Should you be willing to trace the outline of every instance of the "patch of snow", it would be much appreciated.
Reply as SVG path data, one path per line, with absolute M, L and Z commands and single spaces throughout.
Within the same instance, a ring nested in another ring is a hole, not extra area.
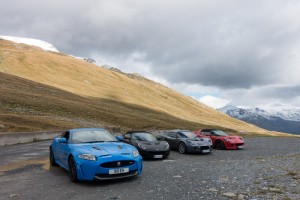
M 247 108 L 239 107 L 231 105 L 227 105 L 217 110 L 236 118 L 240 119 L 253 118 L 264 118 L 270 120 L 275 117 L 278 117 L 285 120 L 294 121 L 300 121 L 300 110 L 299 108 L 288 105 L 284 106 L 285 105 L 278 106 L 274 109 L 272 106 L 268 105 L 261 106 L 253 108 Z
M 265 110 L 273 115 L 281 118 L 287 120 L 296 121 L 300 121 L 300 107 L 298 107 L 286 104 L 276 103 L 270 103 L 272 104 L 262 105 L 261 105 L 257 107 Z
M 1 36 L 0 34 L 0 39 L 8 40 L 13 42 L 27 44 L 27 45 L 31 45 L 39 47 L 47 51 L 58 52 L 56 53 L 60 52 L 51 44 L 47 42 L 40 40 L 29 38 L 24 38 L 8 36 Z

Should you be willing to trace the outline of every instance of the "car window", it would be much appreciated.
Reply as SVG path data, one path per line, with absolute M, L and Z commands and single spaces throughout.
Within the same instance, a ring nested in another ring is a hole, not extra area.
M 221 136 L 228 136 L 226 133 L 221 130 L 215 130 L 211 132 L 214 134 L 212 135 Z
M 168 136 L 174 138 L 176 138 L 177 134 L 178 133 L 172 132 L 167 133 Z
M 179 138 L 189 138 L 184 134 L 179 132 L 178 135 Z
M 182 131 L 178 133 L 181 138 L 193 138 L 197 137 L 197 135 L 190 131 Z
M 70 132 L 69 131 L 65 131 L 61 136 L 61 137 L 66 138 L 67 142 L 69 140 Z
M 77 143 L 85 143 L 102 142 L 113 142 L 117 141 L 115 137 L 112 134 L 105 130 L 85 130 L 83 131 L 76 131 L 72 133 L 72 143 L 76 144 Z
M 212 134 L 209 132 L 203 131 L 205 132 L 201 132 L 201 134 L 209 136 Z
M 132 139 L 138 140 L 141 141 L 145 141 L 154 142 L 158 140 L 150 133 L 142 132 L 138 132 L 140 133 L 135 133 L 132 135 Z

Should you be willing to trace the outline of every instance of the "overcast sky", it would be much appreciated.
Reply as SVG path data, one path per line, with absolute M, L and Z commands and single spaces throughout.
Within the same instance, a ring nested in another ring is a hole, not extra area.
M 272 103 L 284 103 L 300 107 L 300 0 L 292 0 L 195 0 L 83 0 L 0 0 L 0 35 L 34 38 L 46 41 L 52 44 L 60 51 L 77 56 L 94 58 L 99 63 L 114 66 L 126 72 L 137 72 L 154 80 L 161 82 L 178 91 L 198 99 L 204 96 L 209 95 L 224 99 L 234 105 L 251 106 Z

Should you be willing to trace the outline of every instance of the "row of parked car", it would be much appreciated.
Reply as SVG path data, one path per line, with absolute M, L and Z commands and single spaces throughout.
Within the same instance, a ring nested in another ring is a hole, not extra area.
M 244 149 L 244 141 L 242 137 L 238 136 L 228 136 L 224 131 L 213 129 L 206 129 L 193 132 L 188 130 L 175 130 L 165 131 L 155 136 L 152 133 L 144 131 L 130 131 L 124 134 L 123 136 L 119 135 L 115 137 L 105 129 L 99 128 L 80 128 L 68 130 L 54 138 L 50 146 L 50 162 L 51 166 L 58 165 L 68 171 L 71 179 L 74 183 L 80 180 L 103 180 L 125 178 L 135 176 L 141 173 L 143 168 L 143 158 L 160 159 L 166 158 L 170 155 L 170 150 L 177 150 L 181 153 L 199 153 L 206 154 L 211 153 L 213 148 L 220 149 Z

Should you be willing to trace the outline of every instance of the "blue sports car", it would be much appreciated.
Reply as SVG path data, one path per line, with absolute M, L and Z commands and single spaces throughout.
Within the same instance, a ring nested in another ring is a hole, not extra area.
M 66 131 L 60 136 L 55 137 L 50 147 L 50 162 L 51 166 L 58 165 L 69 171 L 70 177 L 73 182 L 77 182 L 79 180 L 103 180 L 125 178 L 135 176 L 142 172 L 142 158 L 136 148 L 128 144 L 121 142 L 123 136 L 117 136 L 116 138 L 105 129 L 99 128 L 79 128 L 77 129 L 73 129 Z

